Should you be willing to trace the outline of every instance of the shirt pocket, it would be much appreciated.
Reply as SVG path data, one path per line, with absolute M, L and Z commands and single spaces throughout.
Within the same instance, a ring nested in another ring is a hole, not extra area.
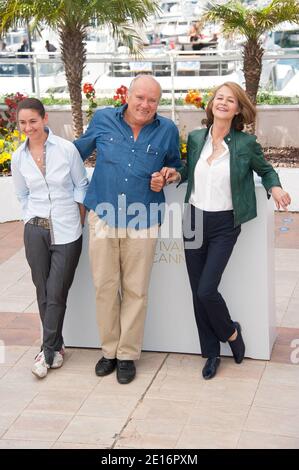
M 137 176 L 145 178 L 150 178 L 153 173 L 159 171 L 163 167 L 164 159 L 164 153 L 157 147 L 153 147 L 150 145 L 141 146 L 135 147 L 135 158 L 133 164 L 133 173 Z
M 115 135 L 106 133 L 100 135 L 97 139 L 97 149 L 98 157 L 104 162 L 111 164 L 118 164 L 120 160 L 125 140 L 121 135 Z

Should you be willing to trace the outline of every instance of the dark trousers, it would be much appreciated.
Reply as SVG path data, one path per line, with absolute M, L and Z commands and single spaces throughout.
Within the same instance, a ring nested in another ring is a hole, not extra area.
M 72 283 L 81 252 L 82 246 L 82 236 L 74 242 L 60 245 L 51 244 L 50 231 L 39 226 L 33 225 L 26 223 L 24 231 L 24 240 L 26 257 L 30 267 L 33 282 L 36 288 L 38 306 L 43 329 L 43 341 L 42 348 L 44 351 L 46 362 L 50 365 L 52 364 L 55 351 L 60 351 L 63 344 L 62 330 L 66 307 L 67 296 Z
M 220 342 L 226 342 L 231 335 L 235 332 L 235 328 L 224 300 L 218 290 L 222 275 L 231 255 L 233 249 L 241 230 L 240 226 L 234 228 L 234 222 L 233 211 L 209 212 L 201 211 L 202 245 L 198 248 L 193 249 L 189 242 L 187 245 L 187 240 L 184 236 L 186 263 L 193 296 L 193 302 L 195 315 L 203 358 L 215 357 L 220 355 Z M 189 204 L 188 210 L 190 211 L 191 225 L 194 229 L 196 213 L 200 210 Z

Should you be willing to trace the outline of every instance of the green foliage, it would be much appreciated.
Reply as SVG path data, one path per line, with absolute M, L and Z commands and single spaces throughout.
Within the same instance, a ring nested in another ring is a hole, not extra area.
M 273 93 L 266 91 L 261 91 L 257 97 L 257 104 L 262 105 L 299 105 L 299 95 L 294 97 L 280 96 L 274 95 Z M 41 98 L 41 100 L 45 106 L 60 105 L 70 105 L 70 99 L 66 98 L 56 98 L 54 96 L 50 97 L 45 97 Z M 97 98 L 96 101 L 97 107 L 110 106 L 114 106 L 116 101 L 111 97 L 105 97 L 101 98 Z M 160 102 L 160 106 L 171 106 L 172 102 L 170 98 L 162 98 Z M 176 98 L 175 103 L 176 106 L 187 106 L 183 98 Z M 0 95 L 0 105 L 4 104 L 5 97 Z M 88 106 L 88 101 L 83 99 L 83 107 Z
M 203 17 L 203 21 L 209 21 L 218 22 L 222 25 L 224 33 L 231 34 L 242 34 L 249 40 L 257 41 L 264 33 L 273 29 L 279 24 L 285 21 L 299 23 L 299 5 L 298 0 L 273 0 L 266 6 L 259 8 L 247 6 L 237 0 L 233 0 L 223 4 L 214 4 Z
M 129 46 L 132 51 L 136 52 L 140 50 L 141 42 L 139 37 L 136 33 L 133 24 L 144 24 L 149 16 L 158 10 L 157 0 L 47 0 L 0 0 L 0 32 L 9 28 L 24 25 L 30 21 L 32 28 L 40 28 L 45 23 L 59 32 L 63 30 L 71 32 L 78 30 L 85 32 L 88 27 L 96 22 L 98 26 L 103 25 L 109 25 L 116 37 Z
M 292 97 L 282 96 L 278 96 L 270 93 L 270 92 L 263 91 L 258 93 L 257 98 L 257 104 L 262 105 L 298 105 L 299 103 L 299 96 Z
M 95 23 L 99 26 L 108 25 L 116 38 L 129 47 L 132 53 L 136 55 L 142 51 L 142 40 L 136 32 L 136 25 L 141 25 L 145 23 L 149 15 L 155 12 L 158 8 L 157 0 L 19 0 L 0 0 L 0 34 L 12 27 L 16 27 L 25 24 L 38 30 L 46 24 L 58 32 L 61 48 L 62 60 L 65 66 L 66 78 L 72 101 L 72 110 L 73 124 L 75 136 L 79 136 L 82 132 L 83 122 L 81 108 L 81 97 L 80 92 L 84 65 L 86 61 L 86 50 L 85 43 L 88 27 Z
M 58 105 L 70 105 L 70 99 L 68 98 L 54 98 L 53 96 L 51 97 L 45 97 L 41 98 L 41 100 L 45 106 Z

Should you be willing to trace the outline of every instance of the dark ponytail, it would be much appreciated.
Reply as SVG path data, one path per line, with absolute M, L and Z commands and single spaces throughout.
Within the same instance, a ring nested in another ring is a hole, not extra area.
M 17 117 L 19 113 L 19 112 L 24 109 L 31 109 L 37 111 L 39 115 L 43 118 L 44 118 L 46 113 L 45 110 L 43 103 L 39 100 L 35 98 L 25 98 L 25 99 L 19 102 L 17 109 Z

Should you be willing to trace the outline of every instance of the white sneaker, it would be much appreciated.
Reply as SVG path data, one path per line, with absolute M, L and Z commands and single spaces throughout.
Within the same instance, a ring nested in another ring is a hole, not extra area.
M 42 350 L 36 357 L 35 360 L 35 362 L 32 368 L 32 372 L 35 376 L 39 378 L 43 378 L 46 377 L 48 370 L 50 366 L 46 363 L 44 353 Z
M 56 368 L 60 368 L 63 364 L 64 357 L 65 351 L 65 349 L 63 345 L 60 351 L 55 351 L 54 356 L 53 362 L 51 366 L 49 367 L 56 369 Z

